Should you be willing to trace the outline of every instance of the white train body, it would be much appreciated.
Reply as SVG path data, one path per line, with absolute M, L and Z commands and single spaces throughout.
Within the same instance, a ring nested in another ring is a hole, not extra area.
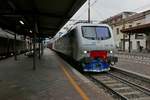
M 57 40 L 53 43 L 53 49 L 66 55 L 71 57 L 77 61 L 79 61 L 84 58 L 90 55 L 86 54 L 90 51 L 96 51 L 98 50 L 103 51 L 107 51 L 107 53 L 111 52 L 112 53 L 114 51 L 115 47 L 114 37 L 111 29 L 108 25 L 104 24 L 95 24 L 82 23 L 78 24 L 69 32 Z M 94 32 L 98 31 L 101 34 L 97 34 Z M 109 55 L 108 53 L 107 55 Z

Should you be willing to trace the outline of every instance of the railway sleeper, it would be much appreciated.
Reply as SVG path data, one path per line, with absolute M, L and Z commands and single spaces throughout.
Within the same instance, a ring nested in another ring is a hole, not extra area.
M 127 98 L 127 100 L 150 100 L 150 96 L 149 96 L 146 94 L 135 88 L 128 84 L 125 83 L 127 82 L 123 82 L 119 79 L 120 80 L 116 80 L 116 78 L 112 77 L 115 79 L 113 79 L 108 76 L 94 76 L 94 78 L 96 78 L 99 82 L 100 80 L 102 84 L 104 84 L 112 90 L 115 91 L 115 92 L 123 97 Z
M 128 87 L 124 87 L 112 88 L 116 91 L 123 90 L 130 89 L 130 87 L 126 86 Z
M 148 96 L 144 94 L 140 93 L 142 92 L 134 91 L 135 92 L 131 92 L 124 94 L 126 93 L 122 94 L 120 94 L 126 97 L 130 100 L 140 100 L 140 98 L 147 97 L 148 99 Z
M 120 83 L 116 83 L 112 84 L 106 84 L 107 86 L 111 88 L 120 87 L 124 87 L 124 84 Z
M 150 97 L 149 96 L 146 96 L 138 98 L 138 100 L 150 100 Z M 137 100 L 136 98 L 135 100 Z
M 120 93 L 122 93 L 131 92 L 136 91 L 131 88 L 127 88 L 129 89 L 124 89 L 114 90 Z
M 113 80 L 107 80 L 102 82 L 105 84 L 113 84 L 118 82 L 114 80 Z
M 119 93 L 125 96 L 132 95 L 138 95 L 142 93 L 138 91 L 129 91 L 131 92 L 127 92 Z
M 114 81 L 114 79 L 110 78 L 111 77 L 101 76 L 102 77 L 96 76 L 95 78 L 100 80 L 103 81 Z

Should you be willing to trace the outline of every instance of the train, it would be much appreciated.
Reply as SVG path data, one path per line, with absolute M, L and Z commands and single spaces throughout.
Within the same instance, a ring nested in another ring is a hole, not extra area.
M 66 56 L 70 57 L 79 63 L 80 63 L 81 66 L 83 71 L 86 72 L 98 72 L 109 71 L 111 66 L 117 62 L 118 60 L 118 58 L 114 56 L 114 52 L 116 49 L 116 47 L 114 39 L 114 35 L 110 26 L 105 24 L 101 24 L 83 23 L 79 23 L 73 26 L 67 33 L 60 37 L 51 44 L 50 45 L 51 48 L 56 51 L 65 55 Z
M 14 34 L 13 36 L 14 33 L 10 31 L 6 30 L 4 30 L 0 28 L 0 59 L 8 57 L 14 55 Z M 16 50 L 17 54 L 24 52 L 28 49 L 26 49 L 26 45 L 25 40 L 22 40 L 18 35 L 16 38 Z

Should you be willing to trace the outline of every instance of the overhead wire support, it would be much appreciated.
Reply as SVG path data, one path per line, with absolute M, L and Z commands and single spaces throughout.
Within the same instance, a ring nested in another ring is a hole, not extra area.
M 36 35 L 38 32 L 37 18 L 35 16 L 34 21 L 34 31 L 35 29 L 33 36 L 33 70 L 36 70 L 36 49 L 35 45 L 36 41 Z
M 88 0 L 88 21 L 90 24 L 90 0 Z
M 14 60 L 17 60 L 17 56 L 16 45 L 16 33 L 15 31 L 14 38 Z

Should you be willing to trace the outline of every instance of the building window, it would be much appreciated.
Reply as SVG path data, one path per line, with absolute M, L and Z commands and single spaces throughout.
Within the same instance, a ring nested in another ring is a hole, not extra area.
M 144 37 L 142 33 L 136 33 L 135 35 L 135 39 L 144 39 Z
M 113 29 L 113 26 L 110 27 Z
M 141 24 L 142 23 L 136 23 L 137 26 Z
M 123 26 L 122 29 L 125 29 L 125 26 Z
M 133 25 L 129 25 L 129 28 L 133 27 L 131 26 Z
M 116 28 L 117 34 L 118 36 L 119 32 L 119 28 Z

